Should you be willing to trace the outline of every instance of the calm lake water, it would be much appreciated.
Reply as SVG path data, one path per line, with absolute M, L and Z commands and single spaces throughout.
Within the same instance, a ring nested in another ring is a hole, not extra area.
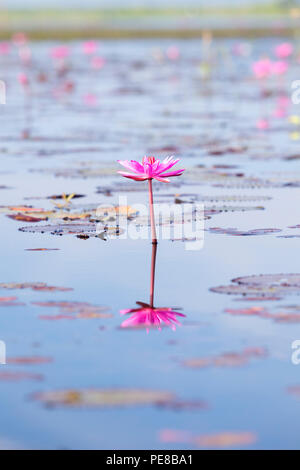
M 83 5 L 81 1 L 77 0 L 69 0 L 68 4 L 72 7 L 83 8 L 96 8 L 107 7 L 111 8 L 128 7 L 162 7 L 189 6 L 196 7 L 207 6 L 207 2 L 203 0 L 179 0 L 160 0 L 162 1 L 154 0 L 128 0 L 125 2 L 121 0 L 87 0 Z M 11 0 L 8 2 L 3 2 L 6 8 L 33 8 L 52 7 L 57 8 L 62 6 L 58 0 L 47 0 L 42 2 L 39 0 L 15 0 Z M 230 5 L 235 6 L 236 2 L 235 0 L 214 0 L 209 4 L 219 6 Z M 242 0 L 238 3 L 249 5 L 258 4 L 259 0 Z M 264 4 L 270 3 L 274 2 L 271 0 L 265 0 Z
M 91 68 L 91 58 L 84 55 L 80 43 L 69 43 L 71 53 L 65 64 L 54 64 L 49 53 L 56 43 L 32 43 L 32 65 L 21 66 L 15 47 L 9 56 L 1 56 L 1 79 L 7 83 L 7 104 L 1 107 L 1 119 L 0 229 L 1 283 L 34 283 L 35 289 L 1 285 L 0 298 L 0 339 L 6 343 L 7 365 L 0 365 L 0 399 L 1 407 L 0 448 L 55 449 L 102 449 L 285 448 L 299 448 L 300 367 L 291 363 L 292 341 L 299 339 L 299 284 L 288 275 L 299 273 L 299 227 L 298 204 L 300 194 L 298 105 L 291 105 L 291 82 L 299 77 L 297 59 L 290 57 L 288 74 L 259 82 L 252 77 L 252 62 L 267 54 L 274 60 L 275 39 L 249 42 L 217 41 L 204 47 L 200 40 L 170 41 L 102 41 L 96 54 L 106 60 L 103 68 Z M 60 199 L 50 200 L 49 196 L 74 193 L 83 195 L 65 206 L 71 212 L 84 213 L 99 205 L 117 204 L 119 195 L 127 196 L 129 205 L 148 201 L 144 183 L 131 184 L 116 173 L 119 159 L 140 159 L 145 154 L 164 157 L 173 153 L 188 171 L 169 185 L 155 185 L 155 201 L 203 201 L 206 212 L 204 249 L 189 252 L 182 241 L 161 240 L 157 247 L 155 305 L 169 307 L 186 315 L 175 331 L 167 327 L 157 330 L 119 328 L 125 319 L 120 310 L 136 308 L 136 301 L 149 301 L 151 246 L 150 240 L 79 238 L 72 233 L 61 236 L 17 230 L 28 226 L 33 231 L 43 225 L 70 223 L 58 218 Z M 280 274 L 272 280 L 256 279 L 264 296 L 243 283 L 235 296 L 209 290 L 224 285 L 229 292 L 234 278 L 262 274 Z M 25 222 L 23 205 L 49 212 L 47 220 Z M 29 86 L 23 90 L 16 77 L 22 72 L 29 76 Z M 38 289 L 37 282 L 70 290 L 65 291 Z M 247 237 L 209 230 L 235 228 Z M 248 233 L 255 229 L 279 229 L 253 236 Z M 270 127 L 264 131 L 256 127 L 261 119 Z M 179 51 L 179 58 L 169 59 L 175 46 Z M 95 306 L 105 306 L 103 318 Z M 39 248 L 56 249 L 52 251 L 27 251 Z M 20 214 L 21 221 L 6 216 Z

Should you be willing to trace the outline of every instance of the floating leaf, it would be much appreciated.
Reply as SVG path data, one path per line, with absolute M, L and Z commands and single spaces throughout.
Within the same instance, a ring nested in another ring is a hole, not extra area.
M 21 306 L 25 306 L 26 304 L 20 302 L 16 302 L 17 298 L 18 297 L 0 297 L 0 307 Z
M 172 393 L 163 391 L 135 389 L 68 389 L 70 390 L 47 391 L 34 394 L 32 398 L 38 401 L 49 407 L 54 407 L 61 406 L 69 408 L 94 407 L 120 407 L 144 405 L 159 405 L 173 400 L 174 396 Z
M 71 288 L 57 287 L 53 286 L 49 286 L 45 283 L 39 282 L 35 283 L 31 283 L 25 282 L 27 283 L 0 283 L 0 289 L 31 289 L 35 291 L 45 291 L 49 292 L 56 291 L 62 291 L 62 292 L 74 290 Z
M 246 231 L 239 230 L 235 228 L 228 228 L 212 227 L 208 229 L 209 232 L 219 234 L 225 234 L 239 236 L 249 236 L 262 235 L 281 232 L 281 230 L 279 229 L 268 228 L 266 229 L 254 229 Z
M 218 356 L 210 357 L 188 359 L 183 362 L 183 366 L 190 368 L 194 368 L 217 367 L 237 367 L 242 366 L 248 364 L 251 358 L 261 358 L 266 356 L 266 350 L 262 348 L 247 348 L 240 352 L 230 352 L 222 354 Z
M 287 388 L 288 393 L 293 395 L 297 397 L 295 398 L 300 398 L 300 385 L 294 385 L 296 386 L 291 386 Z
M 236 278 L 231 281 L 235 284 L 227 286 L 222 286 L 214 287 L 210 289 L 213 292 L 238 295 L 239 294 L 255 297 L 263 296 L 274 297 L 291 294 L 300 294 L 300 274 L 271 274 L 269 275 L 255 275 Z
M 32 365 L 50 363 L 54 361 L 51 357 L 33 356 L 32 357 L 28 356 L 29 357 L 22 356 L 24 357 L 19 356 L 21 357 L 13 357 L 7 358 L 7 364 L 29 365 Z
M 206 434 L 197 436 L 193 438 L 193 442 L 197 447 L 208 448 L 219 448 L 238 447 L 252 444 L 256 442 L 257 438 L 256 434 L 251 432 L 241 432 L 243 431 L 236 432 L 229 431 L 213 434 Z
M 68 319 L 69 314 L 72 318 L 94 319 L 92 318 L 110 318 L 113 316 L 107 311 L 109 311 L 108 307 L 95 305 L 90 304 L 86 302 L 79 302 L 71 301 L 73 302 L 63 301 L 49 301 L 47 302 L 32 302 L 32 304 L 40 307 L 53 308 L 58 308 L 61 315 L 56 315 L 55 318 L 50 316 L 40 316 L 40 319 L 47 320 L 53 320 Z
M 23 232 L 42 233 L 47 233 L 60 236 L 70 234 L 80 236 L 80 238 L 96 237 L 101 238 L 103 232 L 108 236 L 109 235 L 117 236 L 122 233 L 122 229 L 118 227 L 110 227 L 103 224 L 102 228 L 103 230 L 102 234 L 100 230 L 101 226 L 99 223 L 83 222 L 85 223 L 79 223 L 59 224 L 31 226 L 23 227 L 18 229 Z
M 14 220 L 26 222 L 39 222 L 48 218 L 46 217 L 42 218 L 40 217 L 36 217 L 24 214 L 11 214 L 13 215 L 8 215 L 6 216 Z
M 30 249 L 25 249 L 25 251 L 34 251 L 32 252 L 39 251 L 58 251 L 61 249 L 57 248 L 32 248 Z
M 18 372 L 10 371 L 4 370 L 6 371 L 0 371 L 0 381 L 5 381 L 16 382 L 24 380 L 35 380 L 40 381 L 44 379 L 43 375 L 39 374 L 24 372 Z

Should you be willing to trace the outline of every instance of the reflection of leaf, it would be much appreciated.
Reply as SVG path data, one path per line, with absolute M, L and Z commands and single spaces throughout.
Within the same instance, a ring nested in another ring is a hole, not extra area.
M 208 229 L 209 232 L 219 234 L 225 234 L 239 236 L 249 236 L 262 235 L 281 232 L 281 230 L 279 229 L 270 228 L 264 229 L 254 229 L 246 231 L 240 230 L 235 229 L 237 228 L 228 228 L 212 227 Z
M 29 249 L 25 249 L 25 251 L 34 251 L 32 252 L 39 251 L 59 251 L 59 248 L 33 248 Z
M 294 385 L 296 386 L 291 386 L 287 388 L 288 393 L 293 395 L 297 397 L 295 398 L 300 398 L 300 385 Z
M 41 222 L 39 221 L 45 220 L 45 218 L 35 217 L 29 215 L 23 214 L 9 214 L 6 216 L 14 220 L 26 222 Z
M 19 357 L 13 357 L 7 358 L 7 364 L 29 365 L 42 364 L 49 363 L 53 361 L 54 360 L 50 357 L 35 356 L 29 357 L 21 356 Z
M 27 305 L 21 302 L 16 302 L 17 298 L 18 297 L 0 297 L 0 307 L 20 306 L 24 306 Z
M 187 443 L 203 448 L 218 448 L 239 447 L 252 444 L 257 440 L 256 434 L 252 432 L 240 431 L 226 431 L 218 433 L 195 435 L 187 431 L 181 431 L 169 429 L 166 429 L 159 432 L 159 441 L 166 443 Z
M 214 434 L 210 434 L 195 436 L 193 439 L 193 441 L 197 447 L 210 448 L 219 448 L 236 447 L 253 444 L 257 439 L 256 433 L 248 432 L 236 432 L 228 431 Z
M 0 371 L 0 381 L 10 381 L 15 382 L 23 380 L 36 380 L 40 381 L 43 380 L 43 375 L 39 374 L 24 372 L 15 372 L 9 371 L 5 370 L 7 371 Z
M 94 237 L 101 238 L 102 234 L 99 225 L 101 224 L 86 222 L 78 223 L 61 224 L 29 226 L 19 228 L 19 230 L 23 232 L 42 233 L 47 233 L 59 236 L 66 235 L 70 234 L 75 235 L 79 238 L 86 239 L 90 237 Z M 123 230 L 117 227 L 104 226 L 101 227 L 107 235 L 119 236 Z
M 183 365 L 189 368 L 221 367 L 235 367 L 242 366 L 248 364 L 251 358 L 262 358 L 266 356 L 266 350 L 262 348 L 247 348 L 240 352 L 232 352 L 224 353 L 218 356 L 198 358 L 189 359 L 184 361 Z
M 270 319 L 280 323 L 296 323 L 300 322 L 300 306 L 290 306 L 288 307 L 280 307 L 282 311 L 276 312 L 270 312 L 267 308 L 261 307 L 253 307 L 246 309 L 225 309 L 224 311 L 232 315 L 251 316 L 257 316 L 261 318 Z
M 236 294 L 249 295 L 253 297 L 266 296 L 271 297 L 292 294 L 300 294 L 300 274 L 270 274 L 268 275 L 257 275 L 240 277 L 232 280 L 234 284 L 227 286 L 222 286 L 214 287 L 210 289 L 213 292 L 229 294 Z
M 167 402 L 174 398 L 173 393 L 153 390 L 131 389 L 68 389 L 70 390 L 47 391 L 34 394 L 33 398 L 47 406 L 61 406 L 73 408 L 86 407 L 118 407 L 144 405 L 156 405 Z
M 59 309 L 60 315 L 50 316 L 40 316 L 39 319 L 50 320 L 54 319 L 56 320 L 74 318 L 83 318 L 87 319 L 100 318 L 111 318 L 112 316 L 108 311 L 108 307 L 102 306 L 96 306 L 85 302 L 81 302 L 55 301 L 49 301 L 47 302 L 32 302 L 32 304 L 41 307 L 51 308 L 53 307 Z M 74 317 L 70 315 L 75 314 Z
M 49 292 L 54 291 L 70 291 L 74 289 L 70 288 L 58 287 L 53 286 L 49 286 L 45 283 L 38 282 L 36 283 L 31 283 L 25 282 L 27 283 L 0 283 L 0 288 L 7 289 L 31 289 L 37 291 L 45 291 Z

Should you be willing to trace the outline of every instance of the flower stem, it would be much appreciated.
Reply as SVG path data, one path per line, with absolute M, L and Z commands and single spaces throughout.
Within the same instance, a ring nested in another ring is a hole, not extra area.
M 152 242 L 153 244 L 157 244 L 157 240 L 155 224 L 154 210 L 153 203 L 153 198 L 152 183 L 152 179 L 149 179 L 148 182 L 149 194 L 150 214 L 151 228 Z
M 154 308 L 154 293 L 155 279 L 155 275 L 156 257 L 157 247 L 157 243 L 154 243 L 152 246 L 151 266 L 150 288 L 150 307 L 153 308 Z

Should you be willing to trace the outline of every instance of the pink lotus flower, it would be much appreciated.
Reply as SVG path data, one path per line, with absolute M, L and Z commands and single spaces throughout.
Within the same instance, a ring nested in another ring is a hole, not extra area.
M 281 107 L 278 107 L 274 110 L 273 115 L 276 118 L 280 118 L 285 117 L 287 113 L 286 109 Z
M 93 57 L 91 61 L 91 67 L 94 69 L 98 70 L 102 68 L 105 64 L 105 59 L 101 57 L 95 56 L 97 57 Z
M 285 58 L 290 56 L 293 52 L 293 45 L 290 43 L 280 43 L 275 49 L 275 53 L 277 57 L 281 58 Z
M 178 47 L 174 46 L 169 46 L 166 52 L 167 57 L 171 60 L 175 60 L 179 59 L 180 55 L 180 51 L 179 51 Z
M 29 81 L 28 76 L 24 73 L 20 73 L 18 76 L 18 80 L 21 85 L 25 87 L 27 87 L 29 85 Z
M 121 325 L 122 328 L 146 328 L 148 333 L 149 328 L 156 328 L 161 330 L 161 327 L 165 325 L 170 327 L 174 330 L 176 329 L 176 325 L 181 325 L 177 318 L 178 317 L 185 317 L 185 315 L 174 311 L 170 308 L 155 308 L 143 303 L 136 302 L 141 305 L 141 308 L 121 310 L 120 313 L 123 315 L 128 314 L 132 314 L 128 319 L 124 321 Z
M 9 43 L 7 42 L 0 42 L 0 55 L 5 55 L 9 54 L 10 50 L 10 48 L 11 48 Z
M 51 50 L 51 55 L 54 59 L 58 59 L 61 60 L 65 59 L 69 56 L 70 52 L 69 46 L 61 45 L 59 46 L 53 47 Z
M 259 119 L 256 124 L 256 127 L 261 130 L 265 130 L 269 129 L 270 125 L 268 120 L 263 118 L 261 119 Z
M 95 53 L 97 49 L 97 43 L 95 41 L 91 40 L 92 41 L 87 41 L 83 43 L 82 48 L 83 48 L 83 52 L 88 55 L 91 55 Z
M 272 72 L 276 75 L 281 75 L 287 72 L 288 68 L 288 63 L 284 61 L 276 61 L 272 63 Z
M 133 174 L 121 171 L 118 171 L 118 173 L 125 177 L 138 181 L 142 181 L 155 179 L 159 181 L 168 183 L 169 181 L 167 178 L 181 175 L 184 171 L 184 169 L 181 169 L 169 172 L 166 170 L 168 170 L 178 163 L 179 159 L 173 159 L 173 157 L 169 157 L 165 158 L 162 162 L 154 157 L 149 157 L 145 156 L 142 160 L 142 163 L 133 160 L 129 161 L 125 160 L 126 161 L 117 160 L 121 165 L 133 172 Z
M 260 60 L 255 62 L 252 67 L 253 71 L 254 74 L 256 78 L 261 79 L 259 78 L 264 78 L 270 75 L 272 71 L 272 62 L 268 58 L 266 59 L 262 59 Z

